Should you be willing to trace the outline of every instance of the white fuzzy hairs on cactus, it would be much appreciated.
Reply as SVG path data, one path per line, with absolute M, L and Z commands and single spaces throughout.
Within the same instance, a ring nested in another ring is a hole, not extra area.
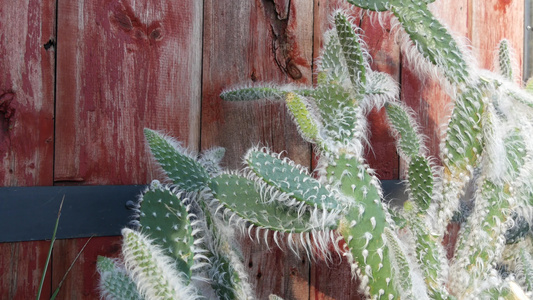
M 201 299 L 193 287 L 184 283 L 184 278 L 173 268 L 173 264 L 169 257 L 163 254 L 162 250 L 158 247 L 151 243 L 151 241 L 141 233 L 125 228 L 121 231 L 125 239 L 123 250 L 124 263 L 126 268 L 136 282 L 140 293 L 148 299 L 152 300 L 193 299 Z
M 308 258 L 314 260 L 317 256 L 329 259 L 331 242 L 336 240 L 337 236 L 330 228 L 336 224 L 340 211 L 336 210 L 326 210 L 295 202 L 289 194 L 281 192 L 272 186 L 263 181 L 251 171 L 246 169 L 241 171 L 227 171 L 228 174 L 236 175 L 246 178 L 254 183 L 255 189 L 260 193 L 261 197 L 258 201 L 275 204 L 282 203 L 288 208 L 297 212 L 298 215 L 307 214 L 309 215 L 306 231 L 301 233 L 276 231 L 272 234 L 272 238 L 277 247 L 283 249 L 286 247 L 300 258 L 302 251 L 306 254 Z M 270 246 L 271 228 L 265 228 L 251 223 L 238 214 L 228 209 L 224 209 L 225 205 L 213 195 L 208 192 L 202 196 L 210 203 L 209 205 L 214 208 L 215 214 L 218 215 L 229 224 L 240 229 L 241 233 L 247 233 L 250 238 L 269 247 Z M 300 168 L 302 173 L 308 172 L 301 167 L 292 164 L 294 168 Z M 268 152 L 267 148 L 252 148 L 250 151 L 261 149 Z M 337 246 L 337 251 L 340 251 Z

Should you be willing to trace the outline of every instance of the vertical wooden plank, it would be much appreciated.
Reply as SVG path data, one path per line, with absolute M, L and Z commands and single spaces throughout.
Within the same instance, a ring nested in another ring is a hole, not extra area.
M 123 1 L 71 1 L 59 2 L 58 41 L 57 109 L 55 181 L 59 183 L 108 184 L 122 184 L 145 183 L 158 175 L 146 150 L 142 129 L 146 127 L 166 131 L 197 150 L 199 135 L 202 11 L 202 2 L 190 0 L 174 2 L 144 1 L 137 2 Z
M 0 30 L 2 34 L 0 38 L 0 66 L 2 70 L 0 77 L 0 186 L 52 185 L 53 159 L 54 69 L 54 55 L 55 49 L 48 41 L 54 41 L 55 1 L 38 1 L 28 0 L 15 3 L 0 0 Z
M 521 0 L 472 0 L 471 41 L 472 39 L 473 52 L 478 59 L 479 63 L 482 68 L 493 69 L 494 54 L 497 46 L 501 39 L 505 38 L 509 40 L 515 52 L 518 65 L 517 67 L 522 67 L 524 32 L 524 9 L 525 1 Z M 516 70 L 521 73 L 523 69 Z M 518 79 L 521 79 L 521 74 Z
M 46 260 L 50 243 L 49 241 L 33 241 L 29 242 L 9 243 L 0 243 L 0 271 L 2 275 L 0 277 L 0 299 L 20 300 L 33 299 L 37 296 L 39 286 Z M 46 276 L 41 295 L 43 299 L 49 299 L 51 292 L 51 272 L 49 267 Z
M 58 13 L 57 106 L 55 184 L 142 184 L 161 177 L 162 173 L 156 167 L 146 148 L 143 135 L 143 127 L 161 130 L 184 142 L 193 149 L 198 149 L 199 142 L 202 24 L 202 2 L 197 0 L 163 2 L 157 1 L 59 1 Z M 97 278 L 95 267 L 97 255 L 116 256 L 120 237 L 93 239 L 60 292 L 60 299 L 98 299 L 98 293 L 95 289 Z M 54 250 L 53 273 L 53 287 L 57 285 L 83 243 L 83 240 L 65 240 L 58 243 Z
M 368 46 L 369 52 L 373 59 L 371 67 L 375 70 L 389 73 L 395 80 L 399 81 L 400 67 L 400 58 L 398 46 L 390 34 L 390 23 L 388 17 L 384 19 L 382 28 L 377 19 L 364 15 L 362 19 L 357 18 L 361 11 L 352 7 L 344 5 L 342 3 L 315 1 L 315 53 L 319 53 L 323 46 L 322 35 L 328 28 L 327 22 L 329 14 L 339 7 L 349 10 L 363 31 L 364 39 Z M 328 263 L 319 261 L 312 265 L 311 272 L 311 299 L 359 299 L 363 296 L 358 293 L 358 281 L 352 278 L 350 269 L 346 259 L 338 259 L 332 263 Z M 376 172 L 380 179 L 398 179 L 399 162 L 395 147 L 395 142 L 390 136 L 388 127 L 386 123 L 384 111 L 372 110 L 369 115 L 370 139 L 371 147 L 366 150 L 366 157 L 369 164 Z
M 52 185 L 53 176 L 54 80 L 55 1 L 42 1 L 32 0 L 12 2 L 0 0 L 0 87 L 0 186 L 17 186 Z M 49 242 L 40 241 L 19 243 L 0 243 L 0 299 L 33 299 L 36 295 L 46 259 Z M 50 272 L 48 273 L 42 294 L 46 299 L 50 294 Z
M 279 103 L 224 103 L 218 96 L 223 89 L 238 85 L 245 85 L 260 82 L 311 84 L 312 44 L 312 2 L 304 0 L 290 1 L 275 0 L 237 1 L 226 0 L 211 1 L 204 2 L 204 56 L 203 65 L 202 136 L 201 148 L 206 149 L 216 145 L 226 147 L 227 153 L 223 163 L 230 168 L 240 168 L 243 155 L 248 148 L 259 143 L 271 147 L 273 151 L 287 150 L 287 155 L 298 163 L 309 166 L 310 162 L 310 147 L 299 137 L 283 104 Z M 270 254 L 265 246 L 246 240 L 243 252 L 256 288 L 258 299 L 266 299 L 271 292 L 292 299 L 308 299 L 308 264 L 302 262 L 290 252 L 284 252 L 273 248 Z M 305 285 L 302 289 L 299 282 Z

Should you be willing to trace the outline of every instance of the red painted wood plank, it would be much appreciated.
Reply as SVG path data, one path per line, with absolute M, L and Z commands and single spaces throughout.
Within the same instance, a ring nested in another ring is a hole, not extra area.
M 10 243 L 0 243 L 0 271 L 2 275 L 0 277 L 0 299 L 20 300 L 35 299 L 37 295 L 39 286 L 46 260 L 50 243 L 49 241 L 34 241 L 30 242 Z M 42 299 L 48 299 L 51 294 L 51 272 L 49 266 L 45 279 L 41 296 Z
M 471 30 L 471 37 L 473 48 L 473 52 L 478 59 L 479 63 L 482 68 L 493 69 L 494 53 L 501 39 L 505 38 L 509 40 L 515 51 L 517 63 L 518 73 L 522 73 L 523 44 L 524 36 L 524 8 L 525 2 L 520 0 L 472 0 L 472 7 Z M 521 79 L 521 74 L 518 79 Z
M 146 150 L 142 129 L 146 127 L 165 131 L 185 142 L 197 150 L 199 139 L 202 9 L 202 2 L 190 0 L 174 2 L 146 1 L 137 2 L 119 1 L 59 2 L 58 32 L 57 95 L 55 181 L 59 183 L 108 184 L 124 184 L 145 183 L 160 175 Z
M 53 140 L 54 88 L 54 47 L 46 49 L 44 45 L 54 40 L 55 1 L 36 1 L 28 0 L 15 3 L 0 0 L 0 32 L 0 68 L 3 70 L 0 75 L 0 186 L 52 185 Z
M 309 145 L 303 142 L 299 136 L 283 104 L 279 103 L 224 103 L 218 96 L 222 90 L 237 84 L 252 84 L 256 82 L 263 82 L 311 84 L 312 46 L 312 2 L 306 0 L 290 1 L 269 1 L 265 0 L 247 1 L 218 0 L 204 2 L 204 42 L 202 118 L 202 150 L 217 145 L 227 147 L 227 153 L 223 163 L 230 168 L 241 168 L 242 156 L 248 148 L 259 143 L 270 147 L 275 151 L 287 150 L 287 155 L 298 163 L 309 166 L 311 158 Z M 283 297 L 291 295 L 290 299 L 308 299 L 308 265 L 302 268 L 302 263 L 290 254 L 275 250 L 266 257 L 266 247 L 246 240 L 244 250 L 245 260 L 251 263 L 250 273 L 259 299 L 266 299 L 271 292 Z M 283 273 L 282 270 L 294 270 L 294 274 Z
M 55 184 L 142 184 L 161 177 L 162 173 L 156 166 L 146 148 L 142 129 L 146 127 L 164 131 L 175 137 L 194 149 L 199 148 L 202 22 L 202 1 L 189 0 L 174 2 L 146 1 L 137 2 L 121 1 L 60 2 L 58 9 L 58 36 L 56 141 Z M 120 242 L 120 237 L 94 239 L 68 278 L 62 290 L 60 299 L 98 299 L 95 264 L 97 255 L 117 256 Z M 84 240 L 63 240 L 55 247 L 53 265 L 53 287 L 57 285 L 82 244 Z
M 55 49 L 50 41 L 54 41 L 55 1 L 39 1 L 33 0 L 12 2 L 0 0 L 0 87 L 0 186 L 18 186 L 51 185 L 53 181 L 54 73 L 54 55 Z M 0 245 L 0 299 L 34 299 L 37 294 L 39 283 L 44 268 L 49 242 L 25 242 L 23 243 L 4 243 Z M 47 299 L 50 294 L 50 274 L 49 272 L 42 295 Z

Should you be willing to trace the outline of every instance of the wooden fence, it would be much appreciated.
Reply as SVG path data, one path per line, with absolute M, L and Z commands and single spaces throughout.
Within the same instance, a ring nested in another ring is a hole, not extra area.
M 224 163 L 231 168 L 239 167 L 241 156 L 247 148 L 258 143 L 269 146 L 275 151 L 285 150 L 296 162 L 312 167 L 313 156 L 310 146 L 299 138 L 283 105 L 276 103 L 223 103 L 218 95 L 222 89 L 237 84 L 257 82 L 293 83 L 311 85 L 314 80 L 314 62 L 320 51 L 329 13 L 340 6 L 341 1 L 311 0 L 187 0 L 167 1 L 145 0 L 79 1 L 33 0 L 0 1 L 0 186 L 101 185 L 143 184 L 161 176 L 146 150 L 142 133 L 144 127 L 166 131 L 197 151 L 218 145 L 228 149 Z M 309 263 L 308 259 L 245 241 L 245 262 L 261 299 L 272 293 L 291 299 L 357 299 L 356 282 L 350 278 L 348 267 L 344 264 Z M 491 68 L 493 50 L 502 37 L 510 38 L 521 64 L 524 29 L 524 0 L 439 0 L 431 6 L 453 31 L 468 38 L 481 67 Z M 374 59 L 372 67 L 389 73 L 402 84 L 400 98 L 419 113 L 419 120 L 428 136 L 428 146 L 432 154 L 438 154 L 439 124 L 444 118 L 449 100 L 434 82 L 418 80 L 401 54 L 398 45 L 390 35 L 390 23 L 386 20 L 383 28 L 366 17 L 357 18 Z M 31 299 L 35 296 L 49 246 L 48 240 L 0 244 L 0 299 Z M 95 263 L 97 255 L 119 256 L 120 237 L 99 237 L 92 240 L 68 277 L 57 299 L 97 299 Z M 373 151 L 368 151 L 368 159 L 381 179 L 398 179 L 403 170 L 381 112 L 371 112 L 371 122 Z M 45 286 L 45 299 L 59 282 L 86 239 L 57 241 Z

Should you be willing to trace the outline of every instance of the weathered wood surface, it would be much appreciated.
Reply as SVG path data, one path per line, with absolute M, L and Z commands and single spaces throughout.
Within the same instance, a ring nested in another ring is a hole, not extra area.
M 51 185 L 53 181 L 54 93 L 54 55 L 55 1 L 8 1 L 0 0 L 0 181 L 0 186 L 18 186 Z M 40 279 L 45 265 L 49 242 L 8 243 L 0 244 L 0 299 L 32 299 L 36 296 Z M 49 272 L 43 294 L 50 294 L 50 274 Z
M 249 85 L 255 82 L 291 83 L 311 85 L 312 81 L 312 20 L 313 2 L 308 0 L 288 1 L 246 1 L 219 0 L 204 2 L 203 96 L 202 103 L 201 149 L 207 149 L 213 146 L 222 146 L 228 148 L 224 162 L 226 166 L 233 169 L 241 167 L 242 156 L 249 147 L 260 144 L 278 152 L 285 150 L 287 155 L 298 163 L 310 167 L 310 146 L 300 138 L 283 104 L 270 102 L 254 103 L 223 102 L 218 96 L 223 89 L 238 85 Z M 257 244 L 244 238 L 243 254 L 259 299 L 266 299 L 271 292 L 292 299 L 308 299 L 309 266 L 307 260 L 302 261 L 289 251 L 284 252 L 274 247 L 269 251 L 265 243 Z
M 285 149 L 288 156 L 300 164 L 312 166 L 311 147 L 300 139 L 283 105 L 278 103 L 224 103 L 217 96 L 223 89 L 238 84 L 261 82 L 313 84 L 314 60 L 319 53 L 329 13 L 343 4 L 341 0 L 307 0 L 201 1 L 191 0 L 162 4 L 158 1 L 33 1 L 10 3 L 0 0 L 0 66 L 7 71 L 0 74 L 0 184 L 7 186 L 67 184 L 127 184 L 146 183 L 162 176 L 146 151 L 142 134 L 143 126 L 162 130 L 178 138 L 194 149 L 207 149 L 213 146 L 225 146 L 228 150 L 224 163 L 230 168 L 237 168 L 246 149 L 258 143 L 278 152 Z M 243 239 L 245 263 L 261 300 L 273 292 L 288 299 L 359 299 L 356 281 L 351 279 L 348 266 L 338 260 L 328 265 L 320 261 L 311 263 L 304 258 Z M 510 38 L 521 63 L 523 24 L 523 0 L 438 0 L 432 6 L 453 31 L 468 38 L 481 65 L 490 69 L 494 48 L 502 37 Z M 440 138 L 440 123 L 447 118 L 450 100 L 434 82 L 418 79 L 388 33 L 389 25 L 385 20 L 385 30 L 365 16 L 357 20 L 365 32 L 375 68 L 389 73 L 401 83 L 400 98 L 419 113 L 418 119 L 428 137 L 427 146 L 431 154 L 437 155 Z M 49 242 L 27 242 L 14 244 L 0 244 L 0 299 L 34 299 Z M 95 265 L 96 255 L 118 256 L 120 237 L 93 238 L 65 282 L 58 299 L 97 299 Z M 368 151 L 367 158 L 382 180 L 401 178 L 402 168 L 385 125 L 382 112 L 372 112 L 370 116 L 373 151 Z M 55 288 L 85 240 L 58 241 L 54 251 L 53 270 L 46 282 L 45 296 Z M 54 33 L 56 2 L 58 6 L 57 39 Z M 54 117 L 54 79 L 57 90 Z M 53 66 L 57 47 L 57 71 Z
M 143 127 L 161 130 L 179 138 L 194 149 L 198 147 L 200 106 L 201 60 L 202 4 L 198 1 L 161 2 L 157 1 L 65 1 L 58 4 L 58 42 L 57 85 L 56 130 L 56 155 L 54 177 L 55 183 L 94 184 L 126 184 L 145 183 L 158 175 L 155 171 L 144 142 Z
M 201 89 L 202 1 L 191 0 L 174 2 L 146 1 L 92 1 L 60 2 L 58 9 L 58 44 L 56 127 L 56 154 L 54 178 L 56 184 L 128 184 L 147 183 L 156 178 L 162 179 L 161 175 L 146 149 L 143 134 L 143 127 L 161 130 L 177 138 L 193 149 L 199 148 Z M 97 255 L 116 256 L 119 237 L 95 239 L 89 244 L 60 293 L 61 299 L 98 299 L 98 292 L 95 288 L 96 276 L 95 263 Z M 83 243 L 79 240 L 60 241 L 54 249 L 53 272 L 53 287 L 57 285 Z
M 515 79 L 520 80 L 522 71 L 524 30 L 524 13 L 525 1 L 519 0 L 472 0 L 472 14 L 469 37 L 472 42 L 474 56 L 478 58 L 479 63 L 482 68 L 493 69 L 494 55 L 499 42 L 504 38 L 509 40 L 516 54 L 517 68 L 518 77 Z

